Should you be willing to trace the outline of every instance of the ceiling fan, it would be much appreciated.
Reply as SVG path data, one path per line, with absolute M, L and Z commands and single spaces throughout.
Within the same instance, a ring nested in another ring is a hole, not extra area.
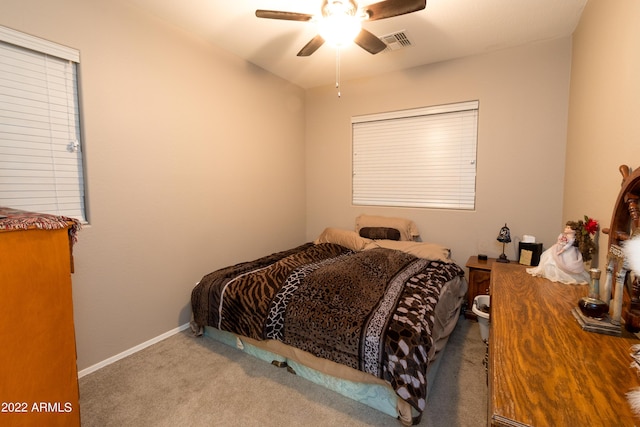
M 360 7 L 355 0 L 323 0 L 320 10 L 320 14 L 316 15 L 301 13 L 281 11 L 264 10 L 258 9 L 255 13 L 257 17 L 262 18 L 298 21 L 318 21 L 320 33 L 313 38 L 298 52 L 296 56 L 310 56 L 327 41 L 340 46 L 345 40 L 352 41 L 365 50 L 372 54 L 377 54 L 386 48 L 386 44 L 373 34 L 361 27 L 361 22 L 379 20 L 419 11 L 426 7 L 426 0 L 387 0 Z

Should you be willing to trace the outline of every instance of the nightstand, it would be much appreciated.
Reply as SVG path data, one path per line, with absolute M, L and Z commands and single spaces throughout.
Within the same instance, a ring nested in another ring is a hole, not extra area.
M 478 256 L 471 256 L 467 261 L 466 266 L 469 270 L 468 282 L 467 303 L 464 314 L 467 319 L 477 319 L 477 316 L 472 312 L 472 308 L 474 299 L 477 295 L 490 294 L 491 267 L 496 260 L 495 258 L 489 258 L 486 260 L 478 260 Z

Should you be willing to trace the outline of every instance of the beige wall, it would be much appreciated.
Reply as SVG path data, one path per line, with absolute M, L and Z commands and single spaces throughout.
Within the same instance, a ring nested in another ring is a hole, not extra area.
M 505 221 L 515 237 L 532 233 L 548 247 L 555 239 L 564 221 L 589 213 L 607 225 L 619 183 L 618 164 L 638 165 L 640 58 L 636 47 L 640 4 L 634 0 L 590 0 L 572 42 L 562 39 L 344 83 L 340 100 L 331 85 L 304 91 L 208 44 L 117 1 L 45 0 L 2 0 L 0 24 L 79 49 L 90 222 L 81 233 L 75 253 L 74 298 L 79 365 L 82 370 L 189 321 L 189 295 L 195 281 L 212 269 L 284 248 L 315 238 L 325 226 L 353 227 L 354 218 L 361 212 L 410 217 L 418 223 L 424 240 L 447 243 L 460 263 L 480 251 L 496 257 L 502 248 L 494 238 Z M 350 117 L 356 115 L 475 99 L 480 101 L 477 194 L 477 208 L 474 212 L 416 209 L 365 209 L 350 205 L 351 160 Z M 506 252 L 513 258 L 515 243 Z
M 81 87 L 90 223 L 80 234 L 75 250 L 76 272 L 73 277 L 75 317 L 79 369 L 86 368 L 188 322 L 190 292 L 196 281 L 213 269 L 293 246 L 304 241 L 304 90 L 117 1 L 47 0 L 2 0 L 0 24 L 81 50 Z
M 568 131 L 563 220 L 579 219 L 586 214 L 600 220 L 603 227 L 609 226 L 617 194 L 620 188 L 621 178 L 618 167 L 624 163 L 636 170 L 640 166 L 640 58 L 638 43 L 640 39 L 640 3 L 636 0 L 589 0 L 573 38 L 570 108 Z M 600 234 L 599 267 L 604 269 L 608 236 Z
M 306 141 L 307 183 L 307 239 L 315 238 L 326 225 L 353 229 L 355 217 L 362 212 L 412 218 L 420 228 L 423 240 L 442 243 L 452 247 L 454 258 L 463 265 L 469 256 L 480 252 L 493 256 L 499 255 L 503 246 L 496 240 L 500 227 L 507 223 L 514 239 L 531 233 L 547 246 L 554 243 L 561 224 L 571 49 L 571 41 L 567 38 L 423 67 L 363 80 L 342 82 L 342 97 L 338 100 L 334 87 L 328 86 L 307 91 Z M 477 164 L 476 211 L 466 212 L 449 210 L 376 208 L 354 207 L 351 203 L 351 149 L 350 118 L 355 115 L 421 107 L 476 99 L 480 101 Z M 507 255 L 512 258 L 518 245 L 514 242 L 507 247 Z

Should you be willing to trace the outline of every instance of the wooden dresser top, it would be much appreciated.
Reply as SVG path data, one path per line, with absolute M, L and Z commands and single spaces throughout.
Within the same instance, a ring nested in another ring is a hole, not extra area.
M 491 278 L 491 330 L 489 338 L 490 353 L 489 372 L 489 420 L 492 425 L 505 426 L 640 426 L 640 417 L 634 416 L 624 394 L 640 385 L 635 369 L 631 368 L 630 346 L 640 343 L 636 336 L 624 331 L 622 338 L 583 331 L 571 313 L 581 297 L 586 296 L 588 287 L 562 284 L 529 275 L 525 266 L 514 263 L 506 264 L 494 263 Z

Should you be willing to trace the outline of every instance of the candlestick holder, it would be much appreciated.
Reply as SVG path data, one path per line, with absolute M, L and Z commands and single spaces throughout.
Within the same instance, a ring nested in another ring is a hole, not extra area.
M 593 268 L 589 270 L 590 278 L 589 291 L 588 296 L 581 298 L 578 303 L 579 308 L 584 315 L 601 321 L 609 311 L 609 307 L 607 303 L 599 299 L 600 293 L 599 288 L 599 284 L 601 273 L 602 272 L 598 269 Z
M 578 304 L 581 309 L 573 308 L 572 313 L 584 331 L 585 331 L 617 336 L 622 336 L 621 314 L 622 310 L 622 298 L 624 282 L 627 270 L 622 255 L 622 251 L 620 247 L 616 245 L 611 245 L 607 259 L 607 274 L 604 292 L 604 298 L 610 297 L 611 287 L 615 274 L 615 290 L 608 304 L 600 299 L 599 290 L 597 296 L 595 293 L 597 287 L 599 287 L 599 281 L 600 275 L 594 271 L 595 269 L 590 270 L 591 283 L 589 289 L 589 295 L 593 295 L 598 300 L 607 306 L 608 310 L 599 318 L 589 316 L 586 312 L 593 315 L 597 315 L 599 308 L 587 306 L 587 302 L 590 302 L 589 297 L 581 299 Z M 585 306 L 584 310 L 581 304 Z

